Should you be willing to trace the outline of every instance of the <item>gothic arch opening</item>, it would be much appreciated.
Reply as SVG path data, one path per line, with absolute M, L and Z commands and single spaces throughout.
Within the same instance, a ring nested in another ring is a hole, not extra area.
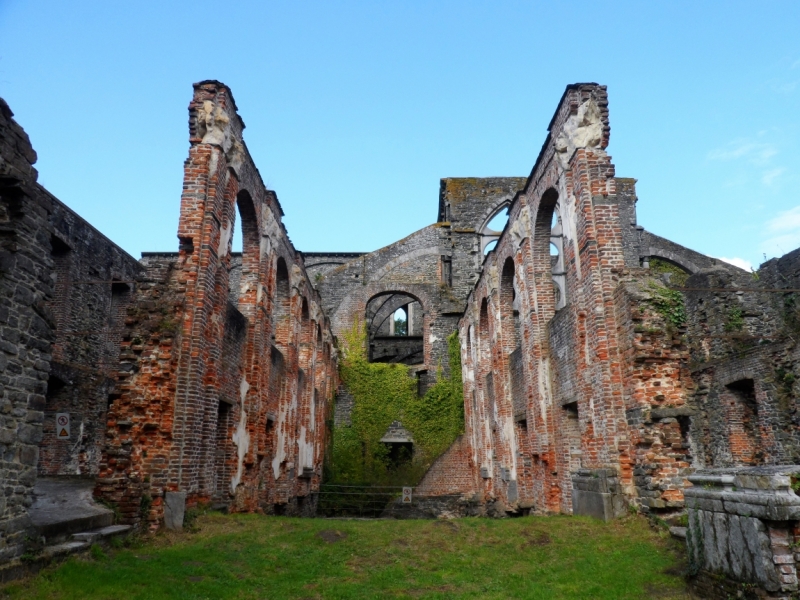
M 260 254 L 259 249 L 260 240 L 257 217 L 253 201 L 249 193 L 244 189 L 237 194 L 236 203 L 240 226 L 236 227 L 234 222 L 234 233 L 240 230 L 241 265 L 239 276 L 234 280 L 233 275 L 229 283 L 232 297 L 236 297 L 234 303 L 246 317 L 251 318 L 255 310 L 258 286 Z
M 480 237 L 480 248 L 482 253 L 486 254 L 494 248 L 508 221 L 510 204 L 505 202 L 496 208 L 480 227 L 478 230 Z
M 535 285 L 542 323 L 549 321 L 557 311 L 566 306 L 567 301 L 566 286 L 566 273 L 563 246 L 563 229 L 560 215 L 557 209 L 558 193 L 550 187 L 542 196 L 536 216 L 532 249 Z
M 255 308 L 256 296 L 258 288 L 259 256 L 259 244 L 258 221 L 252 198 L 247 190 L 240 190 L 236 197 L 235 212 L 233 221 L 228 232 L 223 232 L 221 243 L 227 243 L 228 236 L 232 236 L 231 245 L 231 257 L 228 278 L 228 300 L 246 316 L 250 318 Z
M 524 420 L 526 415 L 525 388 L 521 341 L 522 337 L 519 310 L 519 299 L 516 288 L 516 271 L 513 257 L 508 257 L 504 263 L 500 280 L 500 323 L 502 334 L 503 354 L 508 356 L 506 365 L 508 371 L 510 399 L 515 420 L 519 421 Z
M 290 297 L 290 283 L 288 269 L 285 261 L 281 256 L 277 260 L 276 269 L 273 335 L 277 344 L 282 347 L 287 347 L 291 340 Z
M 423 308 L 418 299 L 411 295 L 403 292 L 385 292 L 370 299 L 365 312 L 369 351 L 368 355 L 371 362 L 389 362 L 413 365 L 424 363 Z

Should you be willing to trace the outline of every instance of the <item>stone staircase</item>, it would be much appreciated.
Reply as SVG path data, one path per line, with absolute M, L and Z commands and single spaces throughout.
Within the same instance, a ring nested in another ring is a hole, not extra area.
M 92 479 L 76 477 L 58 477 L 46 478 L 42 477 L 37 480 L 34 490 L 34 501 L 29 511 L 31 521 L 44 545 L 42 556 L 52 558 L 59 557 L 85 550 L 95 543 L 101 543 L 115 536 L 126 535 L 131 529 L 130 525 L 114 525 L 115 516 L 113 511 L 95 501 L 92 494 L 94 483 Z
M 61 557 L 87 550 L 93 543 L 101 543 L 109 540 L 113 537 L 127 534 L 133 528 L 129 525 L 110 525 L 102 528 L 76 533 L 71 535 L 71 540 L 45 546 L 42 553 L 43 556 L 50 559 Z

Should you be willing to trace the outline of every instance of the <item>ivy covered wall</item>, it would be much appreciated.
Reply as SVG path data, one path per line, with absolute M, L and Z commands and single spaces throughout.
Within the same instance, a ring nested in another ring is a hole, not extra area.
M 437 375 L 437 381 L 421 398 L 417 393 L 417 384 L 406 365 L 387 363 L 370 363 L 367 358 L 366 345 L 367 336 L 365 324 L 359 321 L 340 338 L 340 378 L 354 399 L 350 426 L 338 426 L 334 428 L 332 457 L 327 476 L 330 482 L 399 484 L 412 485 L 418 482 L 436 458 L 443 453 L 464 430 L 463 398 L 459 342 L 456 331 L 448 339 L 449 376 L 445 377 L 440 364 Z M 390 463 L 388 446 L 380 441 L 393 421 L 398 421 L 412 434 L 414 445 L 413 459 L 408 463 L 395 466 Z

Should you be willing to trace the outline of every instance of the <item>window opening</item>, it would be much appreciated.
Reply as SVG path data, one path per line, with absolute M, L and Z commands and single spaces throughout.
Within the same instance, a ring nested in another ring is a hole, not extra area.
M 441 258 L 442 268 L 442 283 L 448 286 L 452 287 L 452 260 L 450 256 L 443 255 Z
M 563 251 L 563 230 L 560 216 L 557 209 L 554 208 L 551 219 L 551 227 L 549 248 L 551 265 L 551 269 L 554 287 L 554 292 L 555 310 L 558 310 L 566 306 L 566 272 Z
M 233 227 L 231 249 L 231 253 L 243 253 L 243 239 L 241 223 L 242 223 L 242 215 L 237 204 L 236 213 L 237 211 L 237 217 Z
M 395 293 L 384 293 L 374 297 L 366 305 L 366 320 L 368 336 L 369 358 L 370 362 L 390 362 L 411 365 L 422 364 L 424 360 L 424 311 L 422 306 L 413 296 L 400 292 Z
M 393 314 L 394 330 L 394 336 L 408 336 L 408 316 L 406 307 L 401 307 Z
M 413 442 L 390 442 L 385 444 L 387 447 L 389 452 L 388 459 L 390 469 L 396 469 L 400 467 L 411 463 L 413 456 Z
M 479 233 L 481 242 L 481 248 L 484 254 L 488 253 L 496 244 L 496 242 L 502 233 L 508 221 L 509 215 L 508 205 L 503 205 L 497 211 L 482 228 Z
M 737 381 L 727 385 L 725 390 L 727 398 L 728 409 L 729 443 L 734 464 L 738 466 L 751 465 L 757 465 L 763 463 L 763 453 L 761 449 L 759 427 L 759 419 L 754 380 L 749 378 Z
M 496 214 L 489 222 L 485 228 L 499 234 L 503 231 L 507 222 L 509 217 L 507 207 Z

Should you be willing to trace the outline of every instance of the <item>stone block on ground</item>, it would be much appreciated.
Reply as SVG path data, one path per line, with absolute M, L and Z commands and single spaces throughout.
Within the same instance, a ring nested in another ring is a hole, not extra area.
M 186 498 L 186 492 L 165 492 L 165 501 L 164 524 L 167 529 L 176 530 L 182 530 L 185 512 Z

